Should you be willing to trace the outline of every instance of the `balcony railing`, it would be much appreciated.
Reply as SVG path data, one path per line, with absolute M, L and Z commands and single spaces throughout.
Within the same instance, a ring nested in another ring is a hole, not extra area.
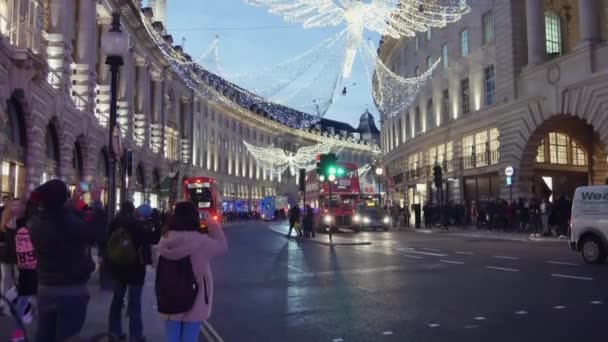
M 491 150 L 493 151 L 488 151 L 467 156 L 461 157 L 461 169 L 469 169 L 479 167 L 483 167 L 485 166 L 498 164 L 499 158 L 499 150 Z
M 58 72 L 54 70 L 49 70 L 47 76 L 47 82 L 55 89 L 60 89 L 62 86 L 62 77 L 59 72 Z
M 71 96 L 72 99 L 76 108 L 81 111 L 85 111 L 87 108 L 87 102 L 84 98 L 79 95 L 75 93 L 72 93 Z

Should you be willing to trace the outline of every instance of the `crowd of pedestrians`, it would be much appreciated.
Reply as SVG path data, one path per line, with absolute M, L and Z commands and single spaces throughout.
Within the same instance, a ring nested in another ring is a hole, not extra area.
M 547 199 L 525 199 L 521 198 L 516 201 L 510 202 L 502 199 L 478 201 L 473 201 L 469 204 L 451 202 L 447 204 L 439 204 L 428 202 L 421 208 L 421 214 L 425 228 L 437 227 L 441 229 L 448 229 L 448 227 L 473 227 L 490 231 L 497 230 L 516 233 L 528 233 L 534 237 L 545 236 L 558 236 L 564 239 L 568 233 L 568 227 L 571 214 L 571 200 L 563 195 L 551 202 Z M 406 208 L 392 207 L 390 211 L 394 222 L 398 222 L 399 226 L 410 227 L 411 212 Z
M 25 337 L 25 324 L 31 323 L 35 312 L 37 324 L 35 342 L 63 342 L 79 336 L 85 323 L 90 296 L 87 285 L 96 266 L 92 256 L 95 249 L 99 251 L 100 262 L 108 266 L 114 283 L 112 300 L 108 308 L 108 335 L 110 341 L 122 341 L 139 342 L 146 341 L 144 323 L 142 317 L 142 293 L 149 265 L 157 268 L 155 284 L 159 315 L 165 320 L 166 342 L 197 342 L 201 323 L 210 317 L 213 295 L 213 282 L 209 260 L 227 250 L 226 240 L 219 223 L 209 219 L 206 232 L 201 230 L 198 210 L 193 204 L 184 202 L 176 205 L 174 213 L 161 213 L 146 204 L 136 207 L 128 201 L 121 204 L 119 213 L 110 222 L 101 201 L 101 188 L 92 185 L 88 191 L 89 204 L 84 201 L 85 191 L 78 186 L 71 195 L 62 180 L 52 180 L 35 189 L 26 201 L 3 197 L 0 209 L 0 287 L 3 303 L 0 307 L 1 313 L 16 316 L 18 324 L 10 336 L 13 342 L 23 341 Z M 123 308 L 128 312 L 128 334 L 123 330 L 122 317 Z

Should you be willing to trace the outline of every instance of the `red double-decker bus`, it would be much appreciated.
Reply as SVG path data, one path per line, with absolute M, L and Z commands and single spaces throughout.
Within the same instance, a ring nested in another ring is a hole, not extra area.
M 202 230 L 206 230 L 206 220 L 214 220 L 221 223 L 221 202 L 216 190 L 216 185 L 213 178 L 205 177 L 192 177 L 184 179 L 183 183 L 184 197 L 185 201 L 193 203 L 197 208 L 199 212 L 199 216 Z
M 332 231 L 342 228 L 347 228 L 355 230 L 359 230 L 359 225 L 353 222 L 360 196 L 360 187 L 357 169 L 357 165 L 352 163 L 338 162 L 337 166 L 343 168 L 345 172 L 344 176 L 337 178 L 331 185 L 331 201 L 329 197 L 329 187 L 331 182 L 321 182 L 315 170 L 308 172 L 306 179 L 306 204 L 311 206 L 315 211 L 315 227 L 322 230 L 331 227 Z

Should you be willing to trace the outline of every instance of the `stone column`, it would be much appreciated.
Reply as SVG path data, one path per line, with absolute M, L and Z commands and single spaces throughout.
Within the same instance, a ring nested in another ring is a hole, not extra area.
M 526 22 L 527 26 L 528 60 L 528 66 L 533 67 L 542 64 L 546 59 L 545 23 L 544 16 L 544 1 L 536 0 L 526 0 Z
M 148 92 L 149 77 L 147 65 L 144 59 L 140 58 L 136 58 L 136 79 L 137 87 L 135 99 L 134 114 L 134 137 L 138 146 L 142 146 L 146 143 L 147 123 L 147 112 L 149 112 L 148 104 L 149 102 L 149 90 Z
M 601 26 L 599 2 L 596 0 L 579 0 L 579 12 L 580 38 L 579 45 L 585 45 L 601 41 Z
M 94 103 L 95 95 L 96 71 L 95 68 L 96 62 L 97 44 L 96 33 L 97 35 L 96 6 L 96 0 L 81 0 L 78 15 L 78 31 L 74 33 L 76 36 L 76 44 L 75 59 L 73 69 L 74 70 L 72 90 L 86 101 L 86 111 L 93 111 L 92 103 Z
M 150 136 L 151 142 L 151 147 L 154 152 L 162 152 L 163 130 L 162 114 L 163 98 L 163 83 L 162 76 L 157 73 L 152 73 L 152 85 L 153 89 L 152 108 L 150 112 L 151 130 Z

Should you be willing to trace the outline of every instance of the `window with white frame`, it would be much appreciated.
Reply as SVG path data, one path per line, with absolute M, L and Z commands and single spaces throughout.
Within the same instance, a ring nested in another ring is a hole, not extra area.
M 468 29 L 465 29 L 460 32 L 460 47 L 461 57 L 463 58 L 469 55 L 469 44 L 468 33 Z
M 494 64 L 484 69 L 485 87 L 485 104 L 489 106 L 494 104 L 496 100 L 496 94 L 495 73 L 495 69 Z
M 563 165 L 586 166 L 588 165 L 588 157 L 587 152 L 582 145 L 573 139 L 567 134 L 559 132 L 550 132 L 541 142 L 537 150 L 536 162 Z
M 559 16 L 556 12 L 552 11 L 545 12 L 546 49 L 547 55 L 560 55 L 562 52 L 562 41 L 561 20 Z
M 415 116 L 414 120 L 415 134 L 418 134 L 423 131 L 422 130 L 421 113 L 420 108 L 418 105 L 415 109 Z
M 426 40 L 429 41 L 432 39 L 432 29 L 433 28 L 429 27 L 426 32 Z
M 417 34 L 415 37 L 415 51 L 418 52 L 420 47 L 419 38 Z
M 483 45 L 487 44 L 494 41 L 495 26 L 494 25 L 494 16 L 492 11 L 491 10 L 487 12 L 482 16 L 483 32 Z
M 427 70 L 431 68 L 432 64 L 432 57 L 430 56 L 428 56 L 426 60 L 427 68 Z
M 447 43 L 442 45 L 442 62 L 443 68 L 444 70 L 448 68 L 449 66 L 449 56 L 448 45 Z
M 449 94 L 449 89 L 447 88 L 442 91 L 441 115 L 442 121 L 441 119 L 441 124 L 444 124 L 448 122 L 450 118 Z

